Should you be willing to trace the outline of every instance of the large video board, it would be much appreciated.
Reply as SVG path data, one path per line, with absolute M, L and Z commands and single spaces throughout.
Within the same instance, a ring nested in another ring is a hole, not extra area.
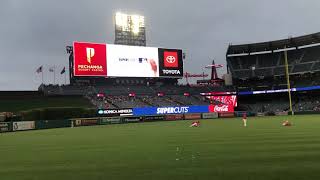
M 174 49 L 167 49 L 151 47 L 127 46 L 123 45 L 103 44 L 90 43 L 74 42 L 74 76 L 86 76 L 119 77 L 183 77 L 183 69 L 182 50 Z

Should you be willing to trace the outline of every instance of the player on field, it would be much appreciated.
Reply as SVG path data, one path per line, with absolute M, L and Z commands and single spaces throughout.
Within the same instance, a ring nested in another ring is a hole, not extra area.
M 193 123 L 189 126 L 192 127 L 199 127 L 200 125 L 200 121 L 196 121 L 192 122 Z
M 247 125 L 247 113 L 245 112 L 244 111 L 242 119 L 243 123 L 243 126 L 246 127 Z
M 285 126 L 291 126 L 292 124 L 287 120 L 283 122 L 282 125 Z

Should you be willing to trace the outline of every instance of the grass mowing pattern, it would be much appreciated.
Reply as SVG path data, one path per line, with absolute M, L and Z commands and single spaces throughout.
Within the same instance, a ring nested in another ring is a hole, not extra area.
M 293 117 L 275 117 L 248 118 L 248 127 L 242 127 L 241 119 L 211 120 L 203 120 L 201 128 L 189 128 L 190 121 L 162 122 L 91 127 L 57 129 L 0 134 L 0 171 L 1 179 L 56 180 L 66 180 L 75 179 L 79 180 L 114 179 L 138 179 L 142 180 L 157 179 L 179 179 L 183 180 L 196 179 L 254 179 L 272 180 L 279 179 L 283 180 L 320 179 L 320 116 L 297 116 Z M 282 127 L 280 122 L 287 118 L 293 122 L 293 127 Z

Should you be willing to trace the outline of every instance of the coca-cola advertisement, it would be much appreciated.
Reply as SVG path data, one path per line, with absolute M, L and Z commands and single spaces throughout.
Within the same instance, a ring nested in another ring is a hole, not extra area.
M 210 105 L 209 107 L 209 111 L 212 112 L 234 112 L 234 106 L 232 105 L 227 105 L 221 104 L 219 105 Z

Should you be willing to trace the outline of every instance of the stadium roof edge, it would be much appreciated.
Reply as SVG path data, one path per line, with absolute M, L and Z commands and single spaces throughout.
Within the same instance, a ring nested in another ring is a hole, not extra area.
M 320 43 L 320 32 L 316 33 L 302 36 L 284 39 L 272 41 L 247 44 L 234 45 L 230 44 L 227 51 L 227 55 L 232 54 L 249 54 L 257 52 L 266 51 L 273 51 L 286 48 L 296 48 L 302 46 L 310 45 Z

